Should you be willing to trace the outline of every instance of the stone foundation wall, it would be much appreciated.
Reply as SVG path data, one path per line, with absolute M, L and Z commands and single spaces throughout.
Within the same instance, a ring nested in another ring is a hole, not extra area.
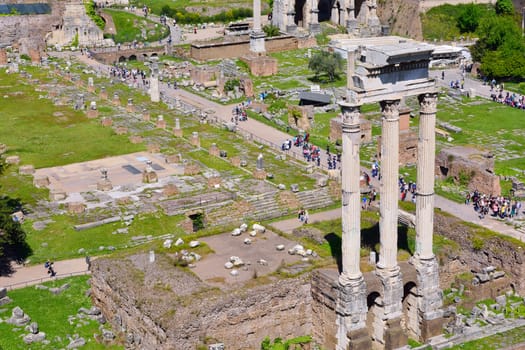
M 199 61 L 204 61 L 212 59 L 220 59 L 238 57 L 244 56 L 250 53 L 250 40 L 240 41 L 241 42 L 225 43 L 199 44 L 193 44 L 191 47 L 191 58 Z M 290 36 L 281 36 L 265 39 L 265 48 L 268 53 L 277 52 L 288 50 L 296 49 L 300 47 L 310 47 L 312 40 L 300 39 Z
M 281 280 L 268 284 L 261 284 L 251 288 L 240 287 L 225 292 L 205 285 L 193 275 L 174 267 L 171 261 L 158 254 L 155 263 L 150 264 L 145 254 L 121 260 L 100 258 L 92 262 L 92 294 L 95 304 L 101 308 L 104 314 L 116 331 L 120 331 L 127 342 L 128 348 L 193 350 L 206 339 L 224 343 L 227 349 L 258 349 L 262 340 L 267 336 L 273 339 L 277 337 L 286 338 L 312 334 L 312 317 L 310 284 L 306 278 L 298 278 Z

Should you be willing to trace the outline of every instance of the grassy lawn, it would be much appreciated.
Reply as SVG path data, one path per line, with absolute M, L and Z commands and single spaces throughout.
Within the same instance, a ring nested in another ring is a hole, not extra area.
M 45 230 L 38 231 L 33 229 L 31 221 L 26 221 L 23 226 L 27 236 L 27 242 L 33 250 L 33 254 L 30 258 L 31 263 L 40 263 L 49 259 L 57 261 L 81 256 L 107 254 L 107 249 L 99 250 L 100 245 L 106 247 L 112 246 L 118 249 L 123 249 L 131 243 L 134 236 L 146 236 L 150 235 L 154 237 L 166 234 L 184 235 L 183 230 L 176 225 L 184 218 L 181 216 L 167 216 L 160 213 L 137 215 L 129 227 L 129 234 L 113 234 L 119 228 L 127 227 L 121 222 L 112 223 L 80 231 L 76 231 L 73 226 L 77 224 L 108 218 L 108 214 L 103 215 L 99 218 L 83 219 L 77 216 L 63 215 L 52 217 L 53 222 L 48 225 Z M 78 252 L 80 248 L 84 248 L 86 252 L 81 254 Z
M 21 79 L 17 74 L 6 74 L 3 70 L 0 74 L 1 83 L 0 94 L 4 97 L 0 106 L 0 120 L 2 124 L 0 131 L 0 138 L 8 147 L 8 155 L 19 155 L 22 164 L 31 164 L 38 168 L 62 165 L 144 150 L 144 146 L 129 143 L 126 135 L 116 135 L 111 128 L 103 128 L 98 121 L 87 119 L 83 112 L 72 110 L 71 105 L 61 106 L 55 106 L 49 99 L 38 99 L 39 93 L 35 91 L 35 87 Z M 31 108 L 19 108 L 22 106 L 31 106 Z
M 495 334 L 484 338 L 471 341 L 448 348 L 454 350 L 492 350 L 501 349 L 509 346 L 513 344 L 517 344 L 525 341 L 525 325 L 505 332 Z
M 169 31 L 168 27 L 160 25 L 160 24 L 144 17 L 127 12 L 116 10 L 105 9 L 104 11 L 112 16 L 115 25 L 116 33 L 114 37 L 115 42 L 120 43 L 131 42 L 136 39 L 139 42 L 154 42 L 169 35 Z
M 44 283 L 47 287 L 59 287 L 67 283 L 71 286 L 58 295 L 53 294 L 48 290 L 42 290 L 31 287 L 11 291 L 7 294 L 14 302 L 3 306 L 0 310 L 7 310 L 2 314 L 2 318 L 10 317 L 12 309 L 16 306 L 21 307 L 31 320 L 38 323 L 40 331 L 46 333 L 46 339 L 50 341 L 48 345 L 37 343 L 26 345 L 20 336 L 27 334 L 23 327 L 17 327 L 0 321 L 0 348 L 12 350 L 25 349 L 56 349 L 65 348 L 70 342 L 68 336 L 77 334 L 86 340 L 86 345 L 81 349 L 123 349 L 123 346 L 100 344 L 94 338 L 94 334 L 101 334 L 98 322 L 87 318 L 81 320 L 76 319 L 70 323 L 69 316 L 76 316 L 79 308 L 90 308 L 92 304 L 90 298 L 85 294 L 89 287 L 87 281 L 90 276 L 81 276 Z
M 229 8 L 240 7 L 250 7 L 252 4 L 252 2 L 248 0 L 241 0 L 229 1 L 221 0 L 210 2 L 204 0 L 200 1 L 190 0 L 131 0 L 130 4 L 136 5 L 140 9 L 145 5 L 149 7 L 153 13 L 160 14 L 162 7 L 166 6 L 170 6 L 172 8 L 186 8 L 189 12 L 190 8 L 200 9 L 204 13 L 208 7 L 224 7 L 225 9 Z M 265 0 L 261 2 L 264 9 L 267 5 L 264 5 Z

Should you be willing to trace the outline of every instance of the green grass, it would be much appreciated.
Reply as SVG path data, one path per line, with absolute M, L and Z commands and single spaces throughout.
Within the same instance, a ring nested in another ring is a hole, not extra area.
M 183 235 L 183 230 L 176 225 L 184 218 L 180 216 L 169 216 L 159 213 L 137 215 L 129 227 L 129 234 L 112 234 L 119 228 L 125 227 L 124 223 L 118 222 L 80 231 L 75 231 L 73 225 L 102 219 L 110 216 L 101 214 L 98 218 L 94 217 L 87 219 L 69 215 L 52 216 L 53 223 L 49 224 L 45 230 L 37 231 L 32 228 L 32 221 L 27 221 L 22 225 L 27 235 L 27 242 L 34 252 L 29 258 L 31 263 L 40 263 L 49 259 L 57 261 L 81 256 L 107 254 L 108 250 L 99 251 L 99 246 L 113 246 L 118 249 L 124 248 L 132 242 L 131 237 L 136 236 L 146 236 L 150 235 L 154 237 L 167 234 Z M 77 253 L 80 248 L 84 248 L 86 252 L 81 254 Z
M 513 344 L 517 344 L 521 342 L 525 341 L 525 325 L 505 332 L 495 334 L 485 338 L 479 339 L 454 346 L 449 349 L 454 350 L 495 350 L 504 348 L 509 346 Z
M 127 12 L 116 10 L 105 9 L 104 11 L 112 16 L 115 25 L 116 33 L 114 37 L 115 42 L 121 43 L 130 42 L 136 40 L 139 42 L 154 42 L 169 35 L 169 29 L 149 19 Z
M 141 13 L 142 6 L 145 5 L 149 7 L 153 13 L 160 14 L 162 7 L 169 6 L 172 8 L 184 8 L 189 11 L 193 8 L 200 12 L 204 12 L 209 7 L 224 7 L 224 9 L 238 7 L 250 7 L 253 3 L 248 0 L 241 0 L 229 1 L 221 0 L 210 2 L 203 0 L 201 1 L 189 0 L 131 0 L 130 3 L 136 5 Z M 268 7 L 263 0 L 262 2 L 262 8 Z
M 41 168 L 62 165 L 144 150 L 144 146 L 128 143 L 126 135 L 120 136 L 115 134 L 112 129 L 102 127 L 98 121 L 86 119 L 83 112 L 75 111 L 69 106 L 55 106 L 49 99 L 38 99 L 39 93 L 34 91 L 34 86 L 25 82 L 16 74 L 7 74 L 2 70 L 0 77 L 2 84 L 0 88 L 0 95 L 9 97 L 3 98 L 0 107 L 0 120 L 2 124 L 0 131 L 0 138 L 9 148 L 7 155 L 19 155 L 22 164 L 32 164 L 37 168 Z M 31 106 L 31 108 L 21 108 L 21 106 Z
M 31 319 L 38 323 L 40 331 L 46 333 L 46 339 L 51 342 L 47 345 L 34 343 L 29 346 L 24 343 L 21 336 L 27 334 L 23 327 L 16 327 L 4 322 L 0 323 L 0 348 L 13 350 L 24 349 L 54 349 L 65 348 L 69 343 L 68 336 L 77 334 L 86 340 L 86 345 L 81 349 L 123 349 L 123 346 L 111 345 L 104 345 L 96 342 L 93 335 L 102 333 L 99 330 L 99 323 L 86 318 L 81 322 L 77 320 L 70 323 L 67 317 L 75 316 L 80 307 L 88 308 L 92 306 L 90 298 L 85 294 L 89 287 L 87 281 L 90 276 L 81 276 L 44 283 L 47 287 L 59 287 L 66 283 L 70 284 L 70 288 L 57 295 L 52 294 L 49 290 L 40 290 L 30 287 L 11 291 L 7 294 L 14 301 L 2 307 L 6 312 L 2 314 L 4 319 L 11 315 L 11 310 L 16 306 L 20 306 Z

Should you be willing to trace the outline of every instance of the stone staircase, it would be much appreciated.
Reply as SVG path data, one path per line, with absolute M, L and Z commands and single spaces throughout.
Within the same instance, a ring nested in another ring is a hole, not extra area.
M 269 192 L 249 198 L 247 199 L 254 209 L 253 212 L 248 215 L 248 219 L 259 221 L 271 219 L 290 214 L 289 213 L 289 209 L 280 207 L 276 197 L 277 191 L 274 192 Z
M 336 202 L 329 193 L 327 186 L 322 188 L 316 189 L 308 191 L 304 191 L 296 193 L 297 197 L 301 203 L 303 208 L 309 210 L 322 208 L 327 207 L 334 204 Z

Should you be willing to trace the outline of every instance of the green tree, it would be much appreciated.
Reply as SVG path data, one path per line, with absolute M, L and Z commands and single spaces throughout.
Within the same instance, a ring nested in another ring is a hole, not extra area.
M 334 52 L 322 51 L 314 54 L 310 59 L 308 64 L 308 68 L 314 72 L 317 79 L 321 73 L 328 75 L 330 81 L 334 81 L 338 74 L 342 71 L 343 67 L 343 60 L 340 55 Z
M 481 16 L 481 12 L 478 6 L 472 3 L 465 6 L 463 10 L 459 16 L 457 20 L 457 26 L 461 33 L 471 33 L 475 32 L 479 24 Z
M 26 235 L 19 222 L 14 221 L 11 215 L 13 212 L 20 210 L 21 206 L 18 200 L 4 196 L 0 198 L 0 275 L 8 274 L 12 272 L 10 264 L 11 261 L 22 262 L 30 255 L 31 251 L 29 247 L 25 241 Z
M 264 26 L 263 26 L 262 30 L 264 31 L 267 37 L 271 37 L 278 36 L 280 33 L 279 27 L 276 26 L 272 24 L 268 24 Z
M 514 8 L 512 0 L 497 0 L 495 6 L 495 10 L 498 15 L 512 15 L 514 12 Z

